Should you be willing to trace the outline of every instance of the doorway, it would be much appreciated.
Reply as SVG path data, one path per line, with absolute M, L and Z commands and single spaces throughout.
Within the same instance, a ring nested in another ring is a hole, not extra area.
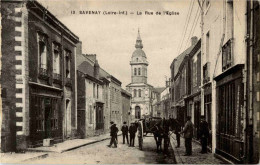
M 135 117 L 136 119 L 140 119 L 141 117 L 141 111 L 140 106 L 136 106 L 135 109 Z

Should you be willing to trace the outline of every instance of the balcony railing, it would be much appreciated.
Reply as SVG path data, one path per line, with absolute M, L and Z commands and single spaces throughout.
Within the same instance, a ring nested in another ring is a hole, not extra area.
M 229 68 L 232 64 L 232 43 L 231 39 L 229 40 L 228 40 L 226 44 L 222 47 L 222 71 L 224 71 Z
M 39 68 L 39 78 L 47 80 L 49 77 L 47 71 L 47 69 L 43 68 Z
M 53 77 L 54 83 L 56 83 L 61 84 L 62 80 L 62 78 L 60 74 L 54 73 L 53 72 Z
M 204 84 L 210 81 L 209 70 L 210 64 L 208 61 L 203 67 L 203 84 Z
M 72 79 L 70 78 L 66 78 L 65 81 L 65 86 L 72 87 Z

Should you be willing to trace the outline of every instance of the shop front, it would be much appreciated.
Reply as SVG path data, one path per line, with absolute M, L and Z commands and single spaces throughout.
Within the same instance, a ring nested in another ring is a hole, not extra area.
M 217 118 L 216 141 L 217 139 L 216 153 L 221 155 L 234 162 L 241 163 L 244 152 L 244 139 L 243 141 L 244 133 L 244 122 L 243 104 L 244 102 L 243 97 L 244 93 L 243 91 L 244 87 L 243 86 L 242 75 L 243 65 L 237 65 L 231 69 L 215 78 L 217 85 L 216 95 L 217 101 L 216 106 L 217 114 Z
M 62 100 L 61 95 L 61 90 L 56 88 L 44 88 L 41 86 L 37 86 L 31 85 L 30 88 L 30 102 L 29 100 L 30 108 L 30 112 L 29 117 L 30 115 L 30 139 L 29 143 L 31 147 L 40 146 L 42 146 L 43 143 L 43 139 L 46 139 L 50 138 L 57 142 L 62 141 L 62 109 L 61 104 Z

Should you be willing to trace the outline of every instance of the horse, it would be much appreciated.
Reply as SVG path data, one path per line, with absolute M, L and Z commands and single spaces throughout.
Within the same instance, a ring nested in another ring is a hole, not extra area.
M 156 144 L 157 148 L 157 152 L 163 151 L 162 150 L 162 145 L 163 131 L 162 126 L 161 128 L 160 123 L 158 123 L 150 130 L 152 130 Z

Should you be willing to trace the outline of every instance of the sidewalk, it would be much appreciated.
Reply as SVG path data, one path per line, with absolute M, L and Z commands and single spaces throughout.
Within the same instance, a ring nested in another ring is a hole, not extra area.
M 103 134 L 98 136 L 90 137 L 89 137 L 85 139 L 79 139 L 67 140 L 61 143 L 54 144 L 53 146 L 49 147 L 43 147 L 32 148 L 28 148 L 27 151 L 40 152 L 56 152 L 60 153 L 75 149 L 83 146 L 91 144 L 105 140 L 110 139 L 110 135 L 109 133 L 107 134 Z M 119 137 L 122 134 L 118 134 Z
M 172 134 L 171 135 L 171 144 L 174 151 L 175 156 L 177 164 L 227 164 L 227 163 L 215 157 L 214 156 L 212 153 L 202 154 L 200 153 L 201 149 L 201 145 L 193 141 L 192 144 L 192 155 L 190 156 L 184 156 L 185 152 L 184 138 L 181 137 L 181 143 L 180 148 L 175 148 L 177 145 L 176 137 L 174 133 Z
M 8 163 L 17 164 L 25 161 L 38 159 L 40 158 L 44 158 L 48 156 L 48 154 L 46 153 L 36 153 L 29 152 L 25 153 L 0 153 L 0 164 L 4 163 Z

